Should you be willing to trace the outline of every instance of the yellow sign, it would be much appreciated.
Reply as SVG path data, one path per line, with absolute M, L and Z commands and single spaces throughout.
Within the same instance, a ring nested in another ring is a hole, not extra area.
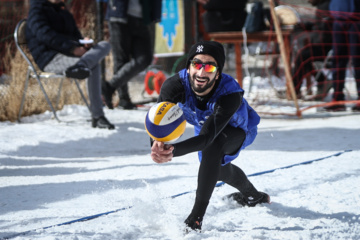
M 184 39 L 185 35 L 184 28 L 184 17 L 183 0 L 162 0 L 162 13 L 161 22 L 156 24 L 155 47 L 155 57 L 161 57 L 180 56 L 184 54 Z

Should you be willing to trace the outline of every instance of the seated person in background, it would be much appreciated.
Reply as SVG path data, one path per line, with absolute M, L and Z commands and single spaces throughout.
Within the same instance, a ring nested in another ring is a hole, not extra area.
M 92 127 L 114 129 L 114 125 L 109 122 L 104 116 L 102 99 L 101 98 L 101 85 L 100 62 L 110 52 L 110 45 L 107 41 L 102 41 L 95 45 L 89 44 L 81 45 L 78 40 L 83 38 L 72 15 L 66 8 L 63 0 L 31 0 L 30 7 L 26 29 L 26 38 L 30 52 L 39 68 L 43 71 L 59 73 L 65 73 L 67 77 L 79 79 L 88 78 L 88 92 L 90 100 L 90 107 L 92 118 Z
M 304 44 L 297 53 L 295 59 L 295 65 L 293 71 L 293 80 L 296 93 L 299 99 L 301 95 L 300 89 L 304 78 L 308 77 L 312 74 L 316 73 L 313 64 L 314 61 L 323 61 L 326 57 L 328 53 L 332 48 L 332 22 L 327 12 L 329 9 L 330 0 L 309 0 L 307 1 L 316 7 L 316 18 L 314 22 L 302 23 L 299 27 L 302 33 L 304 29 L 311 32 L 305 34 L 304 42 L 299 44 Z M 326 81 L 325 77 L 322 73 L 317 80 L 317 94 L 315 99 L 320 100 L 323 98 L 327 91 L 325 81 Z

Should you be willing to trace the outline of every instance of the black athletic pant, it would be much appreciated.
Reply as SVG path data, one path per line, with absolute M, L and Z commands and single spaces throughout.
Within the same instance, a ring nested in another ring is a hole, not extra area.
M 359 47 L 360 39 L 359 35 L 360 27 L 360 20 L 353 21 L 353 20 L 344 21 L 335 21 L 333 25 L 333 48 L 334 52 L 333 69 L 333 86 L 334 90 L 333 99 L 337 101 L 345 100 L 345 96 L 343 91 L 345 87 L 345 83 L 346 69 L 351 55 L 353 65 L 356 83 L 358 97 L 360 98 L 360 45 Z
M 199 170 L 198 177 L 198 183 L 195 203 L 191 215 L 202 218 L 205 213 L 210 198 L 216 185 L 217 181 L 222 181 L 237 189 L 246 196 L 251 196 L 255 198 L 261 196 L 248 179 L 244 172 L 238 167 L 230 163 L 226 164 L 225 166 L 221 166 L 221 162 L 224 155 L 228 154 L 229 155 L 233 154 L 239 150 L 245 138 L 245 133 L 243 129 L 227 126 L 215 140 L 206 148 L 202 152 L 202 159 Z

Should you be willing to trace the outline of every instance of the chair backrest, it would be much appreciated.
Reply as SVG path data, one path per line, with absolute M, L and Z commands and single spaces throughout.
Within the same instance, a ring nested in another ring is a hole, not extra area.
M 15 41 L 17 44 L 21 45 L 26 44 L 25 30 L 26 26 L 26 19 L 23 19 L 19 21 L 15 29 L 14 35 Z
M 14 35 L 15 45 L 16 43 L 17 48 L 20 52 L 23 57 L 27 62 L 29 66 L 34 73 L 36 72 L 36 64 L 35 64 L 29 51 L 27 48 L 26 36 L 25 35 L 26 24 L 27 20 L 25 19 L 21 19 L 17 24 L 15 28 Z

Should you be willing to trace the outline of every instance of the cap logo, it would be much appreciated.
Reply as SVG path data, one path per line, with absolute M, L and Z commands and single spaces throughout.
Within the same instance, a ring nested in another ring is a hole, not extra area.
M 204 47 L 202 46 L 204 45 L 199 45 L 197 48 L 196 52 L 202 52 Z

